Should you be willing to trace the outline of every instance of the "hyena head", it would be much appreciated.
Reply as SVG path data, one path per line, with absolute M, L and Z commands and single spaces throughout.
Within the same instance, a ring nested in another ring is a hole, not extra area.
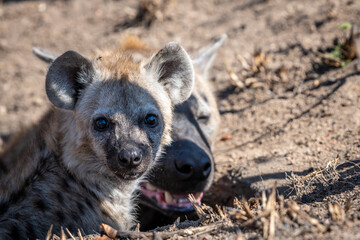
M 146 182 L 141 183 L 142 202 L 143 204 L 169 216 L 179 216 L 179 213 L 193 211 L 192 205 L 188 200 L 188 194 L 192 193 L 200 205 L 203 192 L 209 189 L 213 181 L 214 173 L 214 160 L 212 152 L 220 116 L 217 106 L 215 97 L 209 86 L 211 84 L 208 78 L 208 74 L 218 50 L 226 39 L 226 33 L 214 42 L 199 51 L 193 62 L 196 74 L 194 89 L 189 99 L 181 104 L 177 105 L 174 109 L 174 114 L 172 136 L 172 144 L 168 146 L 164 149 L 165 153 L 158 161 L 158 167 L 151 170 Z M 141 225 L 146 228 L 148 226 L 152 226 L 153 220 L 148 221 L 148 218 L 143 214 Z M 152 212 L 144 207 L 143 212 L 147 211 Z
M 191 95 L 194 79 L 194 71 L 190 58 L 183 48 L 176 43 L 170 43 L 154 55 L 148 58 L 142 57 L 129 51 L 118 49 L 112 52 L 105 52 L 98 58 L 90 60 L 73 51 L 69 51 L 58 57 L 50 67 L 46 79 L 46 90 L 49 100 L 58 108 L 62 109 L 60 115 L 64 115 L 61 133 L 65 135 L 63 142 L 64 160 L 69 169 L 90 178 L 92 174 L 115 175 L 120 179 L 129 180 L 137 179 L 144 174 L 161 152 L 161 147 L 170 143 L 171 139 L 170 133 L 172 120 L 172 106 L 183 102 Z

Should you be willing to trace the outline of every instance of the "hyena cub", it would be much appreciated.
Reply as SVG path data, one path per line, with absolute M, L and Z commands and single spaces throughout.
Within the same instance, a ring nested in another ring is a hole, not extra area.
M 138 184 L 139 180 L 160 155 L 162 146 L 169 144 L 171 140 L 172 106 L 183 102 L 190 96 L 194 80 L 194 72 L 192 63 L 188 55 L 182 47 L 174 42 L 168 44 L 156 54 L 134 37 L 128 40 L 113 52 L 103 52 L 97 59 L 90 60 L 73 51 L 68 51 L 56 59 L 50 67 L 46 77 L 46 92 L 50 101 L 54 106 L 40 121 L 10 143 L 0 157 L 0 239 L 25 239 L 44 238 L 52 223 L 56 233 L 63 227 L 73 232 L 80 228 L 86 233 L 94 233 L 102 222 L 122 230 L 131 228 L 134 221 L 132 214 L 133 208 L 132 198 Z

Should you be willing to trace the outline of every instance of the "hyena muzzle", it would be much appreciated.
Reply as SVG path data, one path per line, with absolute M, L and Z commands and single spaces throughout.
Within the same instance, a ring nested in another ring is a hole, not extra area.
M 58 57 L 50 66 L 46 79 L 46 91 L 50 102 L 54 105 L 40 121 L 11 141 L 0 156 L 0 239 L 27 239 L 44 238 L 48 229 L 54 224 L 53 230 L 58 233 L 62 227 L 74 232 L 80 229 L 86 234 L 97 232 L 99 224 L 105 223 L 121 230 L 132 228 L 134 222 L 133 205 L 133 196 L 140 180 L 160 155 L 162 146 L 169 144 L 171 140 L 172 107 L 184 101 L 190 96 L 194 80 L 193 64 L 184 49 L 176 43 L 170 43 L 156 53 L 136 39 L 130 39 L 114 51 L 103 52 L 94 59 L 90 60 L 73 51 L 69 51 Z
M 183 103 L 175 107 L 174 112 L 172 137 L 173 141 L 171 145 L 165 147 L 165 152 L 159 160 L 156 168 L 151 169 L 145 181 L 141 183 L 141 210 L 139 215 L 143 229 L 150 229 L 157 226 L 162 221 L 167 223 L 183 213 L 187 213 L 193 211 L 193 207 L 188 200 L 188 194 L 193 194 L 200 205 L 204 190 L 208 190 L 212 183 L 214 174 L 214 159 L 212 153 L 213 144 L 216 136 L 216 132 L 220 118 L 215 98 L 210 86 L 211 84 L 208 78 L 208 74 L 218 49 L 228 37 L 224 34 L 211 44 L 199 51 L 193 62 L 195 73 L 195 83 L 193 91 L 189 99 Z M 153 218 L 162 219 L 158 222 L 154 222 Z

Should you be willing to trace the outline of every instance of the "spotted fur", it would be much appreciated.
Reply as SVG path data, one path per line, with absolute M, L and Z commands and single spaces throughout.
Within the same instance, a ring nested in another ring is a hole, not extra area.
M 182 102 L 190 96 L 193 84 L 194 74 L 191 60 L 181 46 L 171 42 L 157 53 L 134 37 L 113 51 L 103 51 L 91 61 L 73 51 L 66 52 L 52 63 L 47 74 L 46 87 L 48 98 L 54 106 L 35 124 L 12 140 L 0 157 L 0 239 L 27 239 L 44 238 L 49 227 L 54 224 L 54 232 L 58 233 L 61 227 L 66 228 L 73 232 L 80 228 L 86 234 L 97 232 L 99 224 L 105 223 L 121 230 L 130 229 L 134 224 L 133 209 L 134 211 L 133 195 L 139 181 L 148 171 L 160 154 L 163 146 L 169 144 L 171 140 L 172 105 Z M 134 167 L 122 166 L 118 161 L 120 152 L 129 147 L 137 149 L 141 156 L 141 165 Z M 104 131 L 97 131 L 93 124 L 99 116 L 107 119 L 110 126 Z M 144 117 L 150 113 L 157 117 L 157 125 L 150 127 L 144 123 Z

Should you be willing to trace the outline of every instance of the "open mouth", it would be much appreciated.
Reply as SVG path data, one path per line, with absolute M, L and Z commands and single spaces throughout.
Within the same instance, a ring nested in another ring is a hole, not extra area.
M 193 206 L 188 199 L 188 194 L 193 194 L 196 201 L 200 206 L 203 195 L 203 192 L 190 192 L 182 194 L 175 194 L 158 188 L 150 183 L 146 182 L 142 182 L 140 191 L 145 197 L 158 207 L 164 210 L 168 210 L 182 212 L 189 212 L 194 210 Z

